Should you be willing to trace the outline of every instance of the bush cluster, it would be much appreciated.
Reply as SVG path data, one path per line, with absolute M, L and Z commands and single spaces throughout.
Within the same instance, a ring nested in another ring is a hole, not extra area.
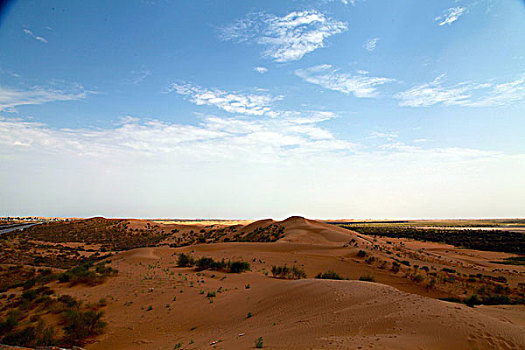
M 118 273 L 117 270 L 105 265 L 104 263 L 100 263 L 95 266 L 95 270 L 90 270 L 93 266 L 92 262 L 87 262 L 75 267 L 74 267 L 59 275 L 58 278 L 59 282 L 63 283 L 68 282 L 72 285 L 81 284 L 91 285 L 95 285 L 103 282 L 105 278 Z
M 221 271 L 231 273 L 241 273 L 246 271 L 250 271 L 250 263 L 243 261 L 233 261 L 224 259 L 217 261 L 210 257 L 202 257 L 196 260 L 189 254 L 181 253 L 178 258 L 177 266 L 182 267 L 191 267 L 195 266 L 198 271 L 207 270 Z
M 305 278 L 307 277 L 305 272 L 301 269 L 295 266 L 295 265 L 290 268 L 285 265 L 283 266 L 277 266 L 273 265 L 271 271 L 274 278 L 293 279 L 298 279 Z
M 331 270 L 327 271 L 329 272 L 321 273 L 320 273 L 314 278 L 321 279 L 326 279 L 339 280 L 343 280 L 344 278 L 335 272 Z

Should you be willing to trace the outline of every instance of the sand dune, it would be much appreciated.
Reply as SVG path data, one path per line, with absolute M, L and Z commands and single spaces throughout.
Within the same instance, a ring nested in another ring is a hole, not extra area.
M 466 278 L 475 274 L 505 277 L 510 287 L 517 288 L 524 280 L 522 267 L 493 264 L 489 261 L 508 254 L 458 249 L 448 245 L 371 237 L 321 222 L 300 217 L 292 217 L 282 221 L 267 219 L 254 222 L 225 231 L 230 239 L 235 234 L 248 234 L 276 226 L 284 228 L 284 233 L 277 242 L 224 242 L 195 244 L 181 247 L 170 247 L 164 242 L 155 247 L 139 248 L 118 252 L 110 258 L 112 267 L 119 270 L 118 275 L 95 287 L 79 286 L 72 287 L 55 282 L 51 284 L 58 294 L 69 294 L 87 303 L 105 299 L 108 305 L 103 308 L 108 326 L 106 332 L 86 345 L 86 349 L 101 350 L 128 349 L 172 349 L 180 343 L 180 349 L 253 349 L 255 338 L 263 337 L 264 349 L 525 349 L 525 307 L 518 305 L 468 307 L 462 304 L 441 301 L 436 298 L 466 294 Z M 239 274 L 177 267 L 178 254 L 183 252 L 198 257 L 250 261 L 252 271 Z M 170 238 L 203 234 L 201 230 L 217 229 L 222 226 L 177 225 L 134 220 L 129 222 L 134 231 L 156 225 L 153 229 L 170 234 Z M 303 269 L 309 278 L 300 280 L 275 279 L 270 273 L 272 265 L 286 265 Z M 313 279 L 316 274 L 332 270 L 348 280 L 329 280 Z M 411 279 L 418 271 L 415 266 L 428 268 L 423 274 L 424 283 Z M 435 286 L 428 286 L 432 276 L 450 277 L 453 282 L 442 280 Z M 394 258 L 405 263 L 399 272 L 392 272 Z M 378 283 L 357 281 L 363 275 L 373 277 Z M 442 268 L 458 270 L 453 280 Z M 469 287 L 471 291 L 487 281 L 478 280 Z

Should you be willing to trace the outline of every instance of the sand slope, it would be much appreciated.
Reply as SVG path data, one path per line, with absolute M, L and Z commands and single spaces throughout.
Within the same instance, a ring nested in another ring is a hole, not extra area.
M 177 248 L 160 247 L 142 248 L 121 252 L 112 258 L 111 265 L 119 270 L 119 275 L 98 286 L 69 288 L 63 285 L 54 286 L 59 293 L 72 295 L 88 302 L 106 298 L 105 318 L 109 325 L 107 331 L 85 347 L 95 350 L 134 349 L 172 349 L 179 343 L 181 349 L 254 349 L 254 339 L 263 337 L 265 349 L 525 349 L 525 306 L 485 306 L 473 308 L 429 298 L 424 295 L 439 296 L 440 292 L 411 281 L 403 273 L 394 274 L 388 269 L 379 269 L 356 255 L 363 248 L 370 255 L 386 259 L 391 257 L 376 247 L 381 246 L 391 248 L 394 244 L 380 238 L 376 239 L 334 226 L 300 217 L 292 217 L 282 221 L 265 220 L 252 223 L 239 229 L 248 232 L 275 224 L 285 227 L 285 236 L 275 243 L 260 243 L 236 242 L 195 245 Z M 190 253 L 196 257 L 210 256 L 216 259 L 242 259 L 251 263 L 252 271 L 240 275 L 213 271 L 198 272 L 191 268 L 176 267 L 177 253 Z M 444 266 L 455 266 L 457 251 L 448 246 L 439 251 L 440 261 L 432 249 L 438 249 L 435 243 L 427 247 L 422 242 L 413 247 L 403 243 L 400 247 L 404 259 L 426 258 L 424 263 L 439 270 Z M 295 280 L 274 279 L 268 272 L 272 265 L 301 266 L 309 277 L 331 269 L 352 280 L 338 281 L 313 279 Z M 356 281 L 360 276 L 371 273 L 379 283 Z M 523 277 L 514 272 L 516 281 L 523 281 Z M 215 292 L 215 297 L 206 298 L 209 292 Z M 421 250 L 430 247 L 428 254 Z M 468 254 L 477 254 L 469 249 Z

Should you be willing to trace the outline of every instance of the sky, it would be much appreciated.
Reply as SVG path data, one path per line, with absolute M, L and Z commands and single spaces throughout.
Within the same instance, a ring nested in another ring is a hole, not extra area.
M 8 2 L 0 11 L 0 216 L 127 217 L 152 218 L 284 218 L 291 215 L 330 219 L 466 218 L 525 217 L 525 2 L 521 0 L 334 0 L 186 1 L 154 0 L 96 1 L 39 1 L 21 0 Z

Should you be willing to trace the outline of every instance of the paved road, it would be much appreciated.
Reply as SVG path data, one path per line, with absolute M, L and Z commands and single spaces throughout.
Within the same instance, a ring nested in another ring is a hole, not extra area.
M 37 225 L 42 224 L 40 223 L 27 223 L 23 224 L 13 225 L 8 225 L 8 227 L 2 226 L 0 226 L 0 235 L 6 233 L 8 233 L 14 231 L 21 230 Z

